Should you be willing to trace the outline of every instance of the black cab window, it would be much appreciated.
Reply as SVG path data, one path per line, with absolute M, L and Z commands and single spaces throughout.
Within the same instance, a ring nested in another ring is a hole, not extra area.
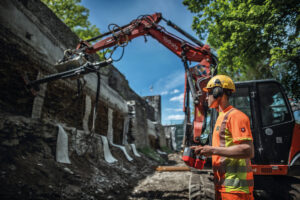
M 287 106 L 287 104 L 282 93 L 278 84 L 274 83 L 261 83 L 258 85 L 259 95 L 259 104 L 262 122 L 263 127 L 280 123 L 291 120 L 291 115 Z
M 249 88 L 247 87 L 239 87 L 241 88 L 236 88 L 236 92 L 232 94 L 232 96 L 229 100 L 231 105 L 238 109 L 244 113 L 249 117 L 250 121 L 251 127 L 253 127 L 252 122 L 251 108 L 250 99 Z

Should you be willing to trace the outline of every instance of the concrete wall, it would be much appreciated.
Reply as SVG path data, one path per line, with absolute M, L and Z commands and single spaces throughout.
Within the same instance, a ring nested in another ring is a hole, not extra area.
M 148 103 L 150 105 L 154 108 L 155 112 L 154 117 L 154 121 L 156 121 L 156 122 L 161 124 L 161 97 L 160 95 L 157 95 L 153 96 L 147 96 L 143 97 Z
M 167 143 L 167 139 L 165 133 L 164 127 L 161 124 L 157 123 L 155 125 L 156 130 L 159 140 L 159 147 L 162 148 L 160 147 L 164 147 L 168 146 Z
M 131 100 L 133 101 L 128 101 L 128 104 L 131 115 L 130 116 L 130 122 L 128 135 L 128 139 L 129 143 L 135 143 L 137 147 L 138 148 L 149 147 L 150 145 L 148 134 L 148 125 L 147 121 L 150 120 L 145 117 L 146 115 L 147 117 L 146 109 L 141 105 L 139 101 L 137 101 Z
M 63 55 L 63 51 L 68 48 L 75 48 L 79 40 L 79 38 L 54 15 L 45 5 L 38 1 L 11 1 L 5 0 L 1 2 L 1 8 L 0 16 L 2 28 L 11 33 L 12 34 L 7 35 L 8 42 L 22 46 L 18 50 L 25 54 L 25 56 L 37 61 L 37 65 L 33 64 L 32 67 L 43 74 L 56 72 L 54 65 Z M 127 109 L 126 102 L 117 92 L 113 90 L 102 80 L 101 83 L 101 91 L 100 98 L 104 101 L 108 101 L 112 107 L 124 113 L 127 113 Z M 96 90 L 96 74 L 89 74 L 84 77 L 86 84 L 89 90 L 94 94 Z M 71 87 L 74 86 L 75 81 L 66 81 Z
M 65 79 L 56 81 L 41 85 L 40 90 L 36 97 L 27 91 L 23 80 L 25 72 L 30 80 L 35 80 L 47 75 L 58 72 L 54 66 L 57 61 L 62 58 L 64 49 L 74 49 L 79 41 L 79 39 L 68 27 L 57 18 L 55 14 L 42 3 L 36 0 L 19 1 L 17 0 L 4 0 L 0 2 L 0 38 L 1 42 L 0 55 L 0 62 L 1 66 L 0 75 L 0 111 L 29 117 L 47 119 L 63 123 L 70 127 L 74 127 L 78 129 L 90 129 L 92 125 L 92 110 L 95 104 L 95 96 L 97 78 L 95 74 L 91 74 L 85 75 L 81 82 L 85 86 L 78 95 L 76 80 Z M 130 123 L 134 130 L 130 140 L 136 142 L 138 147 L 149 146 L 149 142 L 147 136 L 147 120 L 156 121 L 161 121 L 158 116 L 156 107 L 149 105 L 147 101 L 138 95 L 130 88 L 126 79 L 113 65 L 101 69 L 100 100 L 98 103 L 98 112 L 96 122 L 96 132 L 106 136 L 108 123 L 107 117 L 108 109 L 113 109 L 113 129 L 115 130 L 114 137 L 118 143 L 123 139 L 123 121 L 128 115 L 128 101 L 134 101 L 135 112 L 135 118 L 131 119 Z M 97 60 L 97 56 L 89 56 L 90 61 Z M 88 104 L 86 100 L 87 97 L 91 100 Z
M 170 149 L 175 150 L 176 150 L 176 142 L 175 133 L 176 127 L 172 126 L 164 126 L 164 130 L 166 139 L 166 144 Z
M 36 97 L 26 90 L 23 76 L 26 72 L 29 79 L 34 80 L 43 76 L 57 72 L 54 65 L 63 55 L 63 51 L 68 48 L 75 48 L 79 38 L 47 8 L 44 4 L 39 1 L 28 0 L 28 1 L 5 0 L 0 2 L 0 32 L 1 46 L 0 50 L 1 78 L 0 83 L 1 87 L 0 96 L 0 111 L 39 118 L 48 118 L 55 121 L 59 121 L 83 130 L 83 117 L 86 105 L 85 99 L 87 95 L 91 98 L 92 108 L 95 104 L 96 74 L 89 74 L 84 77 L 85 86 L 78 97 L 77 92 L 77 82 L 74 80 L 59 80 L 40 86 L 41 90 Z M 107 122 L 107 112 L 108 108 L 114 109 L 119 116 L 127 115 L 128 109 L 126 101 L 113 89 L 108 84 L 108 79 L 104 73 L 101 77 L 100 98 L 98 105 L 98 120 L 96 123 L 96 128 L 99 133 L 106 134 Z M 92 118 L 90 114 L 87 118 L 90 129 Z M 90 57 L 91 61 L 97 58 Z M 113 68 L 112 65 L 106 68 Z M 116 120 L 121 117 L 115 117 Z M 119 129 L 123 129 L 120 125 Z
M 166 135 L 166 142 L 168 147 L 174 150 L 179 151 L 181 150 L 183 138 L 183 124 L 173 124 L 175 125 L 170 125 L 164 126 L 164 130 Z

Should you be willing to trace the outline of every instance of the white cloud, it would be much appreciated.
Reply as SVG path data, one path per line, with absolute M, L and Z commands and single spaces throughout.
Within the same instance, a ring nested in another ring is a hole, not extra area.
M 184 115 L 169 115 L 167 118 L 167 120 L 183 120 L 184 119 Z
M 171 93 L 171 94 L 175 94 L 181 92 L 177 89 L 174 89 Z
M 170 92 L 166 90 L 163 91 L 159 94 L 162 95 L 175 94 L 179 93 L 180 91 L 177 89 L 175 89 Z
M 166 108 L 165 110 L 167 111 L 176 112 L 183 112 L 183 108 Z
M 170 92 L 166 91 L 164 91 L 159 94 L 161 95 L 166 95 Z
M 169 91 L 173 89 L 173 93 L 176 89 L 173 88 L 180 87 L 184 88 L 184 82 L 185 84 L 184 77 L 184 72 L 182 71 L 176 71 L 166 76 L 165 76 L 157 81 L 154 85 L 155 88 L 161 88 L 161 91 Z
M 176 101 L 183 102 L 184 94 L 184 93 L 181 94 L 177 96 L 175 96 L 171 98 L 170 97 L 170 101 Z

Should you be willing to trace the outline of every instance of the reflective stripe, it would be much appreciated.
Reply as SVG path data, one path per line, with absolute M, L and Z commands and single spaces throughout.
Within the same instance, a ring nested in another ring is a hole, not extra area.
M 249 180 L 244 180 L 240 179 L 236 178 L 238 179 L 219 179 L 221 180 L 214 179 L 214 183 L 218 186 L 222 186 L 221 185 L 225 186 L 229 186 L 237 188 L 242 187 L 252 187 L 254 186 L 254 182 L 253 179 Z
M 232 173 L 241 173 L 250 172 L 252 171 L 252 167 L 248 165 L 246 166 L 238 166 L 240 165 L 232 166 L 225 166 L 221 165 L 223 166 L 213 166 L 213 170 L 214 172 L 218 172 L 222 173 L 222 174 L 227 172 Z
M 226 124 L 228 119 L 228 115 L 234 110 L 236 109 L 234 108 L 233 108 L 229 110 L 225 115 L 221 124 L 219 136 L 220 138 L 219 143 L 220 141 L 220 145 L 218 146 L 222 147 L 225 147 L 225 134 Z
M 234 110 L 235 110 L 235 108 L 231 108 L 225 115 L 221 124 L 219 136 L 220 140 L 219 138 L 219 144 L 220 142 L 219 146 L 221 147 L 225 147 L 225 136 L 226 124 L 228 119 L 228 115 Z M 226 163 L 224 163 L 226 159 L 226 157 L 222 157 L 221 155 L 220 160 L 220 165 L 226 166 Z

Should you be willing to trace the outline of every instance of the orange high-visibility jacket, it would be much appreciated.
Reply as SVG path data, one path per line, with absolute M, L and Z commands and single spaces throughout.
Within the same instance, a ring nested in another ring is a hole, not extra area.
M 216 188 L 219 192 L 242 193 L 252 193 L 254 184 L 253 178 L 253 174 L 250 159 L 243 159 L 229 158 L 216 155 L 212 155 L 212 162 L 214 173 L 214 179 Z M 250 126 L 250 122 L 248 116 L 242 112 L 232 106 L 228 106 L 224 111 L 220 113 L 215 125 L 213 135 L 212 146 L 217 147 L 229 147 L 238 144 L 242 141 L 253 140 L 251 131 Z

